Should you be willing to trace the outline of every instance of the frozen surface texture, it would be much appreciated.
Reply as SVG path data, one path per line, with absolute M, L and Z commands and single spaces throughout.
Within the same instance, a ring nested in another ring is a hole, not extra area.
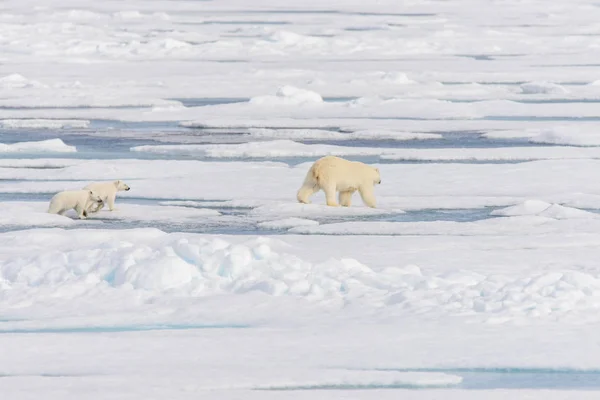
M 599 6 L 596 1 L 476 1 L 242 0 L 186 1 L 7 0 L 0 3 L 0 398 L 14 400 L 109 399 L 411 399 L 597 399 L 600 388 L 600 354 L 595 333 L 600 326 L 600 148 Z M 296 203 L 296 194 L 310 165 L 321 156 L 333 154 L 372 165 L 380 169 L 382 183 L 376 187 L 377 209 L 365 208 L 356 192 L 351 207 L 327 207 L 322 191 L 307 205 Z M 80 189 L 91 182 L 123 180 L 132 190 L 118 193 L 114 212 L 106 208 L 84 220 L 46 213 L 49 200 L 57 191 Z

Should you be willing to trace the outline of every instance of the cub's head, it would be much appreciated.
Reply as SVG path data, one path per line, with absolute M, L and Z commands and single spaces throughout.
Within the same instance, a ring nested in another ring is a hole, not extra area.
M 381 179 L 380 172 L 378 168 L 373 167 L 374 176 L 373 179 L 373 183 L 376 184 L 381 184 Z
M 113 182 L 116 187 L 118 192 L 119 191 L 129 191 L 130 189 L 130 187 L 120 180 L 118 180 Z
M 101 204 L 103 201 L 101 197 L 96 193 L 92 190 L 88 190 L 89 200 L 93 202 Z

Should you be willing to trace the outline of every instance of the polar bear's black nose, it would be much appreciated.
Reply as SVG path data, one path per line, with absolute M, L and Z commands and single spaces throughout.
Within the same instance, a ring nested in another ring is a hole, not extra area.
M 378 184 L 381 184 L 381 180 L 379 180 Z
M 130 187 L 128 187 L 124 190 L 129 191 L 130 189 Z

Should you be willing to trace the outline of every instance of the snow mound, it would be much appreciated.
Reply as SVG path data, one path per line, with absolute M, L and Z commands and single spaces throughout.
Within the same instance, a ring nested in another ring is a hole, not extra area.
M 408 84 L 412 84 L 416 83 L 416 82 L 408 78 L 408 77 L 405 73 L 399 72 L 385 72 L 387 73 L 382 73 L 381 78 L 383 82 L 394 84 L 403 85 Z
M 543 201 L 537 200 L 528 200 L 522 203 L 512 206 L 498 210 L 493 211 L 491 214 L 501 216 L 512 216 L 531 215 L 535 215 L 540 213 L 544 211 L 549 208 L 551 204 Z
M 300 226 L 312 226 L 320 224 L 314 220 L 292 217 L 288 218 L 271 221 L 262 222 L 258 224 L 259 227 L 269 229 L 286 229 L 295 227 Z
M 395 140 L 399 141 L 422 140 L 442 139 L 444 137 L 440 134 L 430 133 L 422 133 L 399 131 L 380 129 L 382 130 L 370 129 L 368 130 L 360 130 L 350 133 L 349 135 L 352 139 L 359 140 Z
M 0 227 L 20 227 L 25 226 L 48 227 L 58 227 L 69 226 L 81 222 L 86 223 L 89 221 L 77 221 L 71 218 L 66 218 L 63 216 L 46 213 L 49 202 L 43 204 L 39 203 L 35 205 L 25 203 L 7 202 L 2 202 L 0 205 Z M 49 201 L 51 196 L 48 196 Z
M 49 119 L 4 119 L 0 121 L 0 126 L 9 129 L 54 129 L 75 128 L 80 129 L 87 128 L 91 122 L 87 120 L 71 120 Z
M 527 200 L 525 202 L 509 207 L 498 210 L 492 211 L 491 215 L 500 216 L 538 216 L 557 219 L 597 218 L 598 215 L 587 211 L 581 210 L 575 208 L 562 206 L 557 204 L 553 204 L 538 200 Z
M 399 262 L 376 270 L 351 258 L 331 258 L 321 262 L 311 262 L 292 254 L 280 252 L 285 242 L 265 238 L 233 243 L 219 238 L 180 233 L 168 234 L 152 229 L 125 231 L 90 230 L 83 232 L 52 229 L 0 234 L 0 281 L 3 288 L 3 307 L 18 308 L 77 301 L 81 306 L 90 307 L 99 302 L 117 296 L 134 296 L 136 304 L 152 304 L 161 300 L 168 303 L 173 298 L 185 308 L 184 299 L 228 295 L 241 296 L 255 294 L 266 296 L 302 298 L 311 303 L 336 303 L 342 306 L 353 304 L 377 308 L 386 307 L 409 313 L 440 315 L 480 316 L 487 322 L 507 321 L 524 318 L 571 316 L 578 312 L 587 313 L 596 311 L 600 300 L 600 275 L 573 270 L 547 271 L 525 271 L 521 273 L 483 274 L 461 269 L 442 273 L 426 272 L 416 265 Z M 120 306 L 111 301 L 117 308 L 112 312 L 121 312 Z
M 281 129 L 259 128 L 250 128 L 248 131 L 252 137 L 259 139 L 275 139 L 298 140 L 348 140 L 353 138 L 348 134 L 332 130 L 312 129 Z
M 46 86 L 41 83 L 33 80 L 30 80 L 19 74 L 12 74 L 0 78 L 0 88 L 7 89 L 35 88 L 41 88 Z
M 554 127 L 556 128 L 545 129 L 538 131 L 539 133 L 530 137 L 529 141 L 535 143 L 555 144 L 559 145 L 582 146 L 600 146 L 600 132 L 596 129 L 585 129 L 569 127 Z
M 249 104 L 264 105 L 297 105 L 316 104 L 323 103 L 322 96 L 313 91 L 298 88 L 287 85 L 279 88 L 274 96 L 269 95 L 265 96 L 260 96 L 254 97 L 249 100 Z
M 20 142 L 12 144 L 6 144 L 0 143 L 0 153 L 72 153 L 77 151 L 75 146 L 66 145 L 61 139 L 50 139 L 36 142 Z
M 133 20 L 152 19 L 165 20 L 165 21 L 170 19 L 169 15 L 163 12 L 146 13 L 142 13 L 136 10 L 131 10 L 127 11 L 119 11 L 112 14 L 113 18 L 115 19 L 127 21 Z
M 283 48 L 306 47 L 313 48 L 322 44 L 323 44 L 323 40 L 320 38 L 312 36 L 303 35 L 295 32 L 282 30 L 278 30 L 265 36 L 266 42 L 276 43 L 278 45 Z
M 538 143 L 560 145 L 584 147 L 589 146 L 600 146 L 600 132 L 596 126 L 578 124 L 575 126 L 556 126 L 539 129 L 511 130 L 503 130 L 485 133 L 481 136 L 492 139 L 527 139 L 532 143 Z
M 569 91 L 562 86 L 554 83 L 542 81 L 536 81 L 525 83 L 520 85 L 521 90 L 523 94 L 565 94 Z
M 188 43 L 183 41 L 170 38 L 165 38 L 167 39 L 163 39 L 156 42 L 159 47 L 163 49 L 170 50 L 174 49 L 187 48 L 192 46 L 192 45 Z
M 133 147 L 129 150 L 136 152 L 144 152 L 162 154 L 194 155 L 215 158 L 274 158 L 297 157 L 316 157 L 328 155 L 345 156 L 355 155 L 372 156 L 380 155 L 393 150 L 383 148 L 349 147 L 332 145 L 310 144 L 305 144 L 296 142 L 289 140 L 272 140 L 274 141 L 252 142 L 237 144 L 193 145 L 146 145 Z

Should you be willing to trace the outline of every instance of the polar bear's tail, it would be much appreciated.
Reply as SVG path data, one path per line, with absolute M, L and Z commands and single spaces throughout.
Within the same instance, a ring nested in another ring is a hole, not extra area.
M 297 193 L 297 200 L 301 203 L 310 203 L 309 198 L 320 189 L 319 180 L 319 176 L 318 165 L 314 164 L 307 173 L 303 184 Z
M 320 185 L 322 176 L 322 172 L 323 166 L 321 160 L 317 160 L 310 169 L 309 171 L 310 179 L 314 184 L 319 185 Z M 307 179 L 309 179 L 309 176 L 307 176 Z

